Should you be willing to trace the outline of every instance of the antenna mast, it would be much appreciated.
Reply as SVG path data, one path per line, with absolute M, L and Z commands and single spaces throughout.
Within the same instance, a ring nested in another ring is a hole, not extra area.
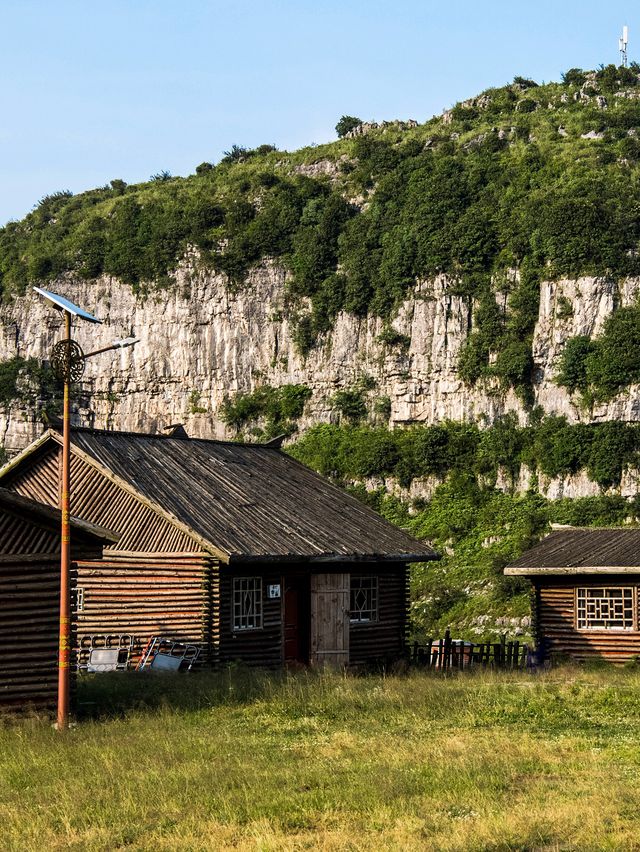
M 623 28 L 622 35 L 619 40 L 619 49 L 621 56 L 621 65 L 626 68 L 628 64 L 627 50 L 628 40 L 628 27 L 626 24 Z

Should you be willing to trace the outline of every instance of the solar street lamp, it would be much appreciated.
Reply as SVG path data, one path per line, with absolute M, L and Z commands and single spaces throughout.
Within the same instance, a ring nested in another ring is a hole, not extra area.
M 60 499 L 60 505 L 62 518 L 61 529 L 60 619 L 58 662 L 58 684 L 57 729 L 61 730 L 67 727 L 69 712 L 70 679 L 69 675 L 71 627 L 70 622 L 70 425 L 70 385 L 82 378 L 87 358 L 109 351 L 134 345 L 139 339 L 132 337 L 114 341 L 109 345 L 85 354 L 78 343 L 71 338 L 71 323 L 73 316 L 94 324 L 103 322 L 65 298 L 39 287 L 34 287 L 35 291 L 52 303 L 53 307 L 64 314 L 65 324 L 65 337 L 54 345 L 51 356 L 51 363 L 54 374 L 64 383 L 63 412 L 63 442 Z

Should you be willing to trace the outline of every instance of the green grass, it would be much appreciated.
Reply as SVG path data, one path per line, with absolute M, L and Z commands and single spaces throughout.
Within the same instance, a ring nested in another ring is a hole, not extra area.
M 582 670 L 567 668 L 540 675 L 482 673 L 445 678 L 427 673 L 393 676 L 342 677 L 328 674 L 269 675 L 242 671 L 151 680 L 139 676 L 86 679 L 79 689 L 84 721 L 60 735 L 44 719 L 26 719 L 0 726 L 0 848 L 8 850 L 54 849 L 97 850 L 317 849 L 560 850 L 636 849 L 640 788 L 640 673 L 626 670 Z

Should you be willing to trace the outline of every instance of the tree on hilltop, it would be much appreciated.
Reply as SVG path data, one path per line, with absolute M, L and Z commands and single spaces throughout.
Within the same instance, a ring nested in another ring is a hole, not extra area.
M 362 123 L 361 119 L 353 116 L 343 115 L 338 122 L 335 127 L 336 132 L 339 138 L 343 138 L 347 133 Z

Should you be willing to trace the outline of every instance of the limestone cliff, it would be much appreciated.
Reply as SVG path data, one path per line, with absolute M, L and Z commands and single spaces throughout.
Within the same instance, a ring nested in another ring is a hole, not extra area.
M 339 314 L 333 330 L 304 358 L 295 350 L 284 305 L 286 272 L 270 261 L 252 270 L 244 287 L 230 290 L 225 278 L 201 270 L 194 259 L 179 266 L 176 287 L 139 296 L 113 278 L 103 277 L 93 284 L 67 277 L 52 284 L 53 289 L 88 307 L 104 320 L 102 327 L 76 323 L 73 334 L 86 351 L 108 344 L 113 338 L 134 333 L 141 339 L 135 348 L 90 359 L 75 404 L 75 423 L 103 428 L 154 431 L 180 421 L 192 436 L 232 437 L 217 415 L 224 396 L 249 391 L 264 383 L 276 386 L 291 383 L 307 384 L 313 391 L 298 428 L 338 418 L 329 401 L 337 390 L 350 387 L 365 375 L 377 383 L 369 396 L 390 398 L 390 427 L 414 423 L 430 424 L 447 419 L 490 422 L 505 412 L 514 411 L 523 423 L 527 414 L 514 393 L 487 382 L 470 388 L 459 379 L 456 367 L 459 350 L 470 329 L 473 306 L 465 297 L 452 295 L 445 276 L 420 283 L 392 322 L 405 346 L 381 342 L 382 319 Z M 609 419 L 640 420 L 638 387 L 591 411 L 581 411 L 565 390 L 553 383 L 557 360 L 567 338 L 579 334 L 596 335 L 615 305 L 632 303 L 640 288 L 639 279 L 627 279 L 620 285 L 606 278 L 584 278 L 542 284 L 539 316 L 534 335 L 535 401 L 548 413 L 564 414 L 571 422 Z M 45 360 L 61 332 L 61 318 L 34 292 L 5 303 L 0 310 L 0 361 L 18 356 Z M 0 414 L 0 430 L 7 453 L 14 453 L 43 431 L 35 410 L 15 407 Z M 567 482 L 543 483 L 549 495 L 575 496 L 598 492 L 585 476 Z M 622 492 L 635 493 L 636 476 L 629 474 L 623 483 Z M 429 491 L 425 482 L 414 487 Z

